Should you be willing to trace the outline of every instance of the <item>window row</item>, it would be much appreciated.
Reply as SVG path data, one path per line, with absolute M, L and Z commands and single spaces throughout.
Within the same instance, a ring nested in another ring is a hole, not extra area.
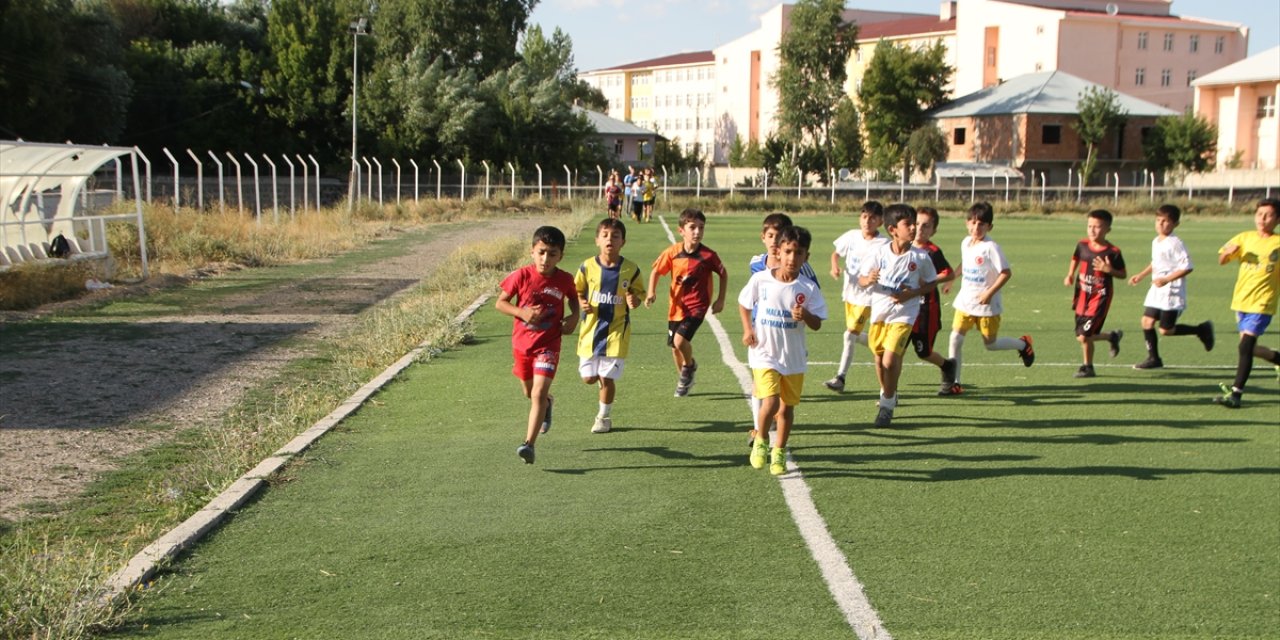
M 1174 51 L 1176 38 L 1174 33 L 1168 32 L 1163 34 L 1163 51 Z M 1188 37 L 1188 51 L 1191 53 L 1198 53 L 1200 44 L 1200 34 L 1190 34 Z M 1143 31 L 1137 33 L 1137 49 L 1142 50 L 1148 49 L 1148 44 L 1149 32 Z M 1216 36 L 1214 43 L 1214 54 L 1222 54 L 1225 50 L 1226 36 Z
M 672 82 L 691 81 L 695 80 L 702 81 L 707 80 L 712 78 L 712 70 L 706 67 L 697 67 L 699 68 L 665 70 L 656 72 L 658 82 Z
M 1172 69 L 1162 69 L 1160 77 L 1160 87 L 1166 87 L 1171 86 L 1172 80 Z M 1135 68 L 1134 82 L 1135 86 L 1144 86 L 1146 78 L 1146 68 Z M 1191 86 L 1192 82 L 1198 77 L 1198 70 L 1187 70 L 1186 79 L 1186 86 Z
M 686 94 L 664 95 L 654 97 L 654 106 L 659 107 L 704 106 L 712 104 L 712 93 L 702 93 L 700 94 Z

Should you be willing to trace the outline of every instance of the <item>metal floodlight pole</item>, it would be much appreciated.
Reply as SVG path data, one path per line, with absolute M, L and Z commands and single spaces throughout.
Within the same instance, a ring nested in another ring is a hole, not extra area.
M 197 197 L 198 209 L 203 210 L 204 208 L 203 189 L 203 176 L 202 163 L 195 153 L 188 147 L 185 152 L 195 161 L 197 168 Z
M 254 176 L 255 206 L 255 216 L 256 222 L 260 224 L 261 220 L 261 198 L 260 177 L 259 166 L 253 158 L 247 152 L 244 155 L 248 162 L 253 166 Z
M 296 204 L 296 190 L 295 186 L 296 180 L 295 166 L 286 153 L 281 155 L 288 165 L 290 171 L 289 176 L 290 180 L 289 184 L 290 188 L 289 211 L 291 219 L 295 216 Z
M 419 166 L 414 159 L 408 160 L 414 169 L 414 201 L 416 205 L 419 201 Z
M 351 173 L 349 187 L 349 211 L 354 210 L 355 199 L 359 197 L 359 175 L 360 171 L 358 159 L 358 38 L 362 35 L 368 35 L 368 18 L 360 17 L 349 24 L 349 29 L 353 36 L 353 65 L 352 88 L 352 138 Z M 317 196 L 317 208 L 319 208 L 319 200 Z
M 170 159 L 173 166 L 174 185 L 173 202 L 175 214 L 180 207 L 179 188 L 179 165 L 177 159 L 172 155 L 168 149 L 162 147 L 163 153 Z
M 442 184 L 442 170 L 441 166 L 437 160 L 433 158 L 432 162 L 436 169 L 437 181 L 436 198 L 438 202 L 441 198 Z
M 309 153 L 307 157 L 313 165 L 315 172 L 315 189 L 316 187 L 315 195 L 317 211 L 319 211 L 321 207 L 321 200 L 320 167 L 318 161 Z
M 396 158 L 392 158 L 392 162 L 396 169 L 396 200 L 397 206 L 401 201 L 402 169 L 402 167 Z
M 309 210 L 309 168 L 306 162 L 300 154 L 295 154 L 295 156 L 302 168 L 303 176 L 303 207 L 304 211 Z
M 273 223 L 279 223 L 278 194 L 277 166 L 265 152 L 262 156 L 271 168 L 271 182 L 273 210 Z
M 224 170 L 222 162 L 210 149 L 207 153 L 217 166 L 218 176 L 218 189 L 219 211 L 225 212 Z
M 234 165 L 236 170 L 237 202 L 237 207 L 239 211 L 243 212 L 244 208 L 243 203 L 242 171 L 240 163 L 230 151 L 225 151 L 226 155 Z

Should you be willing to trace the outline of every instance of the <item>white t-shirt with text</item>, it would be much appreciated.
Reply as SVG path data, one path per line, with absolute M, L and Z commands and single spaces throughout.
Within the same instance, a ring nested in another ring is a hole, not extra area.
M 997 243 L 988 237 L 975 242 L 972 237 L 966 236 L 961 242 L 962 264 L 961 272 L 962 284 L 953 302 L 954 308 L 971 316 L 980 317 L 989 317 L 1001 315 L 1003 310 L 1001 292 L 996 292 L 988 304 L 981 304 L 976 300 L 980 294 L 991 286 L 1002 271 L 1011 268 Z
M 1157 236 L 1152 242 L 1151 278 L 1166 277 L 1173 272 L 1195 268 L 1183 240 L 1171 234 L 1163 238 Z M 1186 280 L 1185 277 L 1158 287 L 1152 283 L 1144 301 L 1144 306 L 1164 310 L 1182 310 L 1186 308 L 1187 299 Z
M 844 282 L 842 292 L 843 301 L 855 305 L 866 306 L 870 305 L 871 297 L 870 289 L 858 286 L 857 280 L 860 269 L 860 264 L 864 256 L 870 254 L 875 248 L 888 242 L 888 238 L 879 234 L 870 239 L 864 238 L 861 229 L 853 229 L 843 234 L 834 241 L 835 250 L 845 261 Z
M 927 251 L 909 245 L 901 255 L 894 253 L 891 243 L 884 243 L 862 260 L 859 276 L 867 276 L 874 269 L 879 269 L 879 280 L 871 285 L 871 322 L 890 324 L 897 323 L 914 324 L 922 301 L 921 296 L 915 296 L 901 303 L 895 302 L 890 296 L 906 289 L 917 289 L 923 284 L 937 280 L 937 272 Z
M 748 349 L 748 364 L 753 369 L 773 369 L 784 375 L 803 373 L 807 370 L 806 324 L 793 318 L 791 310 L 797 302 L 811 314 L 822 319 L 827 318 L 827 307 L 821 291 L 813 281 L 803 277 L 784 283 L 774 277 L 771 269 L 753 274 L 739 294 L 738 303 L 748 309 L 755 309 L 755 316 L 752 322 L 757 341 L 755 346 Z

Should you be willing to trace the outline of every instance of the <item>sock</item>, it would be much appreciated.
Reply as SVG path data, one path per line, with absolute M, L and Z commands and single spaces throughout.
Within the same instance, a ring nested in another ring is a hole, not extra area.
M 897 403 L 897 399 L 896 395 L 891 397 L 886 396 L 883 391 L 881 391 L 878 406 L 882 408 L 892 409 L 896 408 Z
M 598 417 L 609 417 L 611 414 L 611 404 L 607 404 L 602 402 L 599 405 L 599 410 Z
M 1143 332 L 1145 344 L 1150 358 L 1155 359 L 1160 359 L 1158 348 L 1158 331 L 1154 327 L 1150 329 L 1144 329 Z
M 965 335 L 953 331 L 950 335 L 949 344 L 949 358 L 955 361 L 955 376 L 953 382 L 957 384 L 960 383 L 961 357 L 962 347 L 965 337 Z
M 843 338 L 843 348 L 837 372 L 837 377 L 844 377 L 852 361 L 854 346 L 856 342 L 856 334 L 845 331 Z
M 993 351 L 1000 350 L 1021 350 L 1026 347 L 1026 343 L 1020 339 L 1004 337 L 1006 338 L 998 338 L 986 345 L 987 350 Z
M 1272 358 L 1271 356 L 1270 362 L 1276 365 L 1280 365 L 1280 351 L 1273 351 Z
M 1236 375 L 1233 387 L 1233 395 L 1239 396 L 1242 392 L 1249 378 L 1253 364 L 1253 351 L 1258 339 L 1257 336 L 1242 334 L 1241 337 L 1238 351 L 1239 355 Z
M 869 343 L 868 335 L 865 333 L 858 333 L 860 334 L 855 334 L 854 338 L 857 343 L 867 347 Z
M 1196 326 L 1184 324 L 1176 324 L 1171 335 L 1179 336 L 1177 335 L 1198 335 L 1201 330 L 1200 326 Z
M 751 395 L 750 402 L 752 417 L 753 430 L 758 425 L 760 405 L 761 405 L 761 400 Z

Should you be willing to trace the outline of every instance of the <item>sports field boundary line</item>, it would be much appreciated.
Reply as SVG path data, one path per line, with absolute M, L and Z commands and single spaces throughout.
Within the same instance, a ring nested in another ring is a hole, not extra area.
M 860 640 L 893 640 L 866 595 L 865 590 L 850 567 L 847 559 L 836 544 L 814 502 L 809 488 L 798 465 L 788 451 L 787 458 L 787 472 L 779 477 L 779 483 L 793 520 L 819 568 L 828 589 L 847 622 Z M 753 386 L 751 372 L 737 358 L 727 332 L 715 314 L 707 314 L 707 320 L 720 347 L 722 360 L 735 375 L 749 403 Z M 671 243 L 677 241 L 664 216 L 658 217 Z M 735 295 L 731 301 L 735 310 L 738 305 Z
M 161 564 L 173 559 L 220 525 L 230 513 L 239 508 L 261 489 L 269 476 L 282 468 L 359 408 L 372 396 L 431 348 L 431 343 L 424 341 L 362 386 L 331 412 L 295 437 L 236 480 L 199 510 L 141 550 L 106 581 L 101 598 L 112 602 L 142 584 L 155 574 Z M 462 323 L 476 313 L 493 295 L 485 292 L 450 321 L 454 326 Z

